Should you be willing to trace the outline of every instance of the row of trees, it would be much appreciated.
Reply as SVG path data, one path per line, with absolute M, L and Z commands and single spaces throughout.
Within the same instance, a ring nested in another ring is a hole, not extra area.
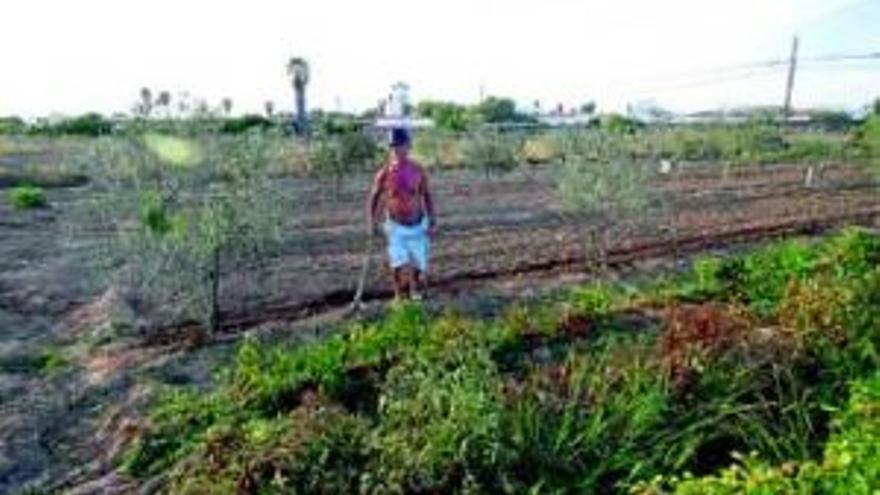
M 420 102 L 416 107 L 416 112 L 420 116 L 432 119 L 438 128 L 451 131 L 464 131 L 475 126 L 485 124 L 516 123 L 537 123 L 533 116 L 517 111 L 515 101 L 509 98 L 491 96 L 474 105 L 464 105 L 451 102 L 434 101 L 428 100 Z
M 193 99 L 188 92 L 183 92 L 174 97 L 169 90 L 154 91 L 146 86 L 140 90 L 137 100 L 131 110 L 131 119 L 124 115 L 105 116 L 95 112 L 91 112 L 74 117 L 57 119 L 40 119 L 33 123 L 29 123 L 16 116 L 0 117 L 0 134 L 80 135 L 97 136 L 108 134 L 127 128 L 127 120 L 146 121 L 160 121 L 154 130 L 168 130 L 168 121 L 182 119 L 197 121 L 223 120 L 223 124 L 207 126 L 207 130 L 236 133 L 255 127 L 265 127 L 282 125 L 276 121 L 275 103 L 269 99 L 264 104 L 264 115 L 250 114 L 231 120 L 234 101 L 228 97 L 223 97 L 215 107 L 204 98 Z M 296 111 L 291 127 L 297 135 L 307 135 L 309 131 L 309 121 L 306 104 L 306 89 L 310 80 L 310 69 L 307 61 L 300 57 L 293 57 L 286 63 L 286 70 L 295 93 Z M 142 122 L 136 126 L 140 131 L 144 127 Z
M 295 92 L 296 117 L 292 124 L 296 134 L 303 135 L 308 134 L 308 117 L 306 103 L 306 90 L 310 80 L 310 67 L 307 61 L 301 57 L 291 57 L 286 64 L 286 71 Z M 158 91 L 155 95 L 150 88 L 145 87 L 140 90 L 139 100 L 132 109 L 134 115 L 144 118 L 149 118 L 154 115 L 154 111 L 159 112 L 158 116 L 168 118 L 172 112 L 172 94 L 166 90 Z M 200 99 L 192 102 L 188 93 L 184 92 L 176 100 L 176 111 L 179 116 L 185 116 L 193 112 L 200 114 L 213 113 L 206 99 Z M 227 117 L 231 115 L 234 103 L 230 97 L 223 97 L 220 102 L 218 112 Z M 275 114 L 275 103 L 268 99 L 264 104 L 264 111 L 266 119 L 272 119 Z

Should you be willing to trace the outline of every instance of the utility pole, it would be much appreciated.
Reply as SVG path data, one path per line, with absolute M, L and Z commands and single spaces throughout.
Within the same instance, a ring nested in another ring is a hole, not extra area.
M 797 63 L 797 55 L 799 42 L 799 38 L 796 34 L 793 39 L 786 89 L 783 111 L 783 122 L 788 123 L 791 113 L 791 101 Z

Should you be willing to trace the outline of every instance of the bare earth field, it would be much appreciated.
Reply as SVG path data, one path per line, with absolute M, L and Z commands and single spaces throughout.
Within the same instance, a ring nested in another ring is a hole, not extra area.
M 226 281 L 224 295 L 225 324 L 222 334 L 209 337 L 185 322 L 157 322 L 120 302 L 90 271 L 90 245 L 104 234 L 81 222 L 76 205 L 92 194 L 89 185 L 47 190 L 50 208 L 24 211 L 13 210 L 4 197 L 0 203 L 0 493 L 12 492 L 34 482 L 49 487 L 76 487 L 76 493 L 127 493 L 135 490 L 114 474 L 107 461 L 135 434 L 146 402 L 163 383 L 209 386 L 214 369 L 245 331 L 283 340 L 307 340 L 325 332 L 342 318 L 356 286 L 367 240 L 363 218 L 368 174 L 348 179 L 337 196 L 323 181 L 308 179 L 278 179 L 277 184 L 286 197 L 285 243 L 278 257 L 254 277 L 253 267 L 241 267 L 242 276 Z M 607 256 L 614 277 L 673 269 L 693 254 L 751 245 L 787 235 L 812 235 L 853 223 L 876 226 L 880 215 L 880 188 L 856 169 L 841 165 L 829 166 L 810 188 L 804 185 L 805 165 L 779 165 L 725 169 L 717 164 L 693 164 L 652 182 L 651 207 L 629 218 L 616 219 Z M 431 177 L 439 213 L 440 232 L 434 246 L 431 304 L 438 307 L 453 303 L 467 311 L 492 312 L 511 298 L 541 294 L 592 277 L 586 243 L 577 236 L 596 219 L 564 214 L 556 196 L 553 167 L 537 166 L 487 180 L 475 170 L 436 171 Z M 378 312 L 390 289 L 381 262 L 381 247 L 376 247 L 367 285 L 368 315 Z M 0 168 L 22 167 L 32 156 L 6 157 Z M 134 329 L 120 333 L 107 328 Z

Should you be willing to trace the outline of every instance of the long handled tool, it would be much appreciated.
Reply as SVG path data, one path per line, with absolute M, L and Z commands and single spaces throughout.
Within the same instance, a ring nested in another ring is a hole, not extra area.
M 363 296 L 364 288 L 367 276 L 368 275 L 372 256 L 375 234 L 371 232 L 368 238 L 366 248 L 363 259 L 362 268 L 354 298 L 350 309 L 355 312 L 363 309 Z

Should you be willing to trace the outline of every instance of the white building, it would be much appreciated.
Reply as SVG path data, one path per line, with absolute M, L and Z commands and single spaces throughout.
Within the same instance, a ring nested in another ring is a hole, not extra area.
M 398 82 L 393 85 L 384 106 L 385 111 L 383 116 L 376 119 L 375 126 L 381 128 L 420 128 L 433 127 L 433 123 L 430 119 L 416 118 L 412 116 L 412 107 L 409 94 L 410 86 L 403 82 Z

